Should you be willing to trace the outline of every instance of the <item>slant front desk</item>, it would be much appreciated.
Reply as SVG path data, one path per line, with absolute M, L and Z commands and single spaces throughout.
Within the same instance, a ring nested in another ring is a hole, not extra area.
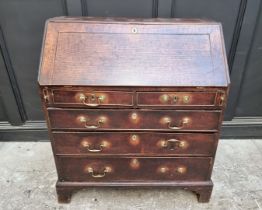
M 119 187 L 174 187 L 194 191 L 198 196 L 200 202 L 209 202 L 213 186 L 211 176 L 223 115 L 228 93 L 229 79 L 221 25 L 215 22 L 198 20 L 155 19 L 69 18 L 62 17 L 48 20 L 46 26 L 39 73 L 40 93 L 48 127 L 58 175 L 56 187 L 59 202 L 69 202 L 72 194 L 76 190 L 88 187 L 112 186 Z

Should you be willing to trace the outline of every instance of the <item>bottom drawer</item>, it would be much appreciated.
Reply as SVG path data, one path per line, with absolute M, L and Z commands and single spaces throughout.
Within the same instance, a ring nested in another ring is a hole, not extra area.
M 58 162 L 59 180 L 62 181 L 82 182 L 89 181 L 157 181 L 204 181 L 209 179 L 213 159 L 208 157 L 207 158 L 197 157 L 192 158 L 186 157 L 182 158 L 164 157 L 157 158 L 153 157 L 141 158 L 85 158 L 58 157 Z

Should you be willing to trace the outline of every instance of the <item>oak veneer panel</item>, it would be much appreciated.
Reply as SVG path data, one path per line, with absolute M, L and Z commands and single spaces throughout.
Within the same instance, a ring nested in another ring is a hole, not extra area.
M 124 18 L 118 21 L 114 21 L 110 19 L 103 19 L 99 22 L 91 18 L 77 19 L 63 18 L 63 20 L 55 19 L 51 19 L 47 24 L 42 57 L 39 75 L 40 73 L 39 81 L 40 85 L 59 85 L 114 86 L 227 86 L 229 82 L 227 67 L 224 55 L 225 53 L 222 41 L 222 33 L 220 24 L 213 22 L 204 24 L 200 21 L 189 21 L 182 25 L 179 20 L 173 19 L 164 25 L 162 21 L 148 20 L 145 22 L 138 20 L 134 20 L 128 23 Z

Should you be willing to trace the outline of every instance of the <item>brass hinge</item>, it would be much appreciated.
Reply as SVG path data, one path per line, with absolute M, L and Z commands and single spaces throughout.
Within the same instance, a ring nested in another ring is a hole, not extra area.
M 226 96 L 224 91 L 219 91 L 218 94 L 217 98 L 218 97 L 217 99 L 218 103 L 219 106 L 223 106 L 225 102 Z
M 45 102 L 48 103 L 49 101 L 49 94 L 48 89 L 44 88 L 46 89 L 43 89 L 43 97 Z

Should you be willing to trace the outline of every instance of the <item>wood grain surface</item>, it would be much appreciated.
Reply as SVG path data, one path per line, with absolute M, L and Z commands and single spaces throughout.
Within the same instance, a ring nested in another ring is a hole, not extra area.
M 60 109 L 48 108 L 52 129 L 60 129 L 91 130 L 151 130 L 180 131 L 209 131 L 214 132 L 218 130 L 221 111 L 189 111 L 173 110 L 175 111 L 167 110 L 163 111 L 155 110 L 138 110 L 140 111 L 132 110 L 120 110 L 110 109 L 112 110 L 104 109 L 102 110 L 98 109 L 92 110 L 84 109 L 86 110 L 78 109 Z M 184 118 L 189 120 L 188 124 L 183 124 Z M 95 126 L 98 128 L 88 128 L 88 126 Z M 80 122 L 83 117 L 86 122 Z M 100 119 L 104 122 L 99 123 Z M 170 127 L 179 127 L 173 129 Z
M 198 195 L 200 202 L 209 202 L 213 186 L 211 175 L 225 107 L 227 102 L 229 78 L 221 27 L 220 23 L 198 20 L 168 19 L 83 18 L 54 18 L 47 21 L 39 72 L 40 93 L 47 122 L 58 175 L 58 181 L 56 187 L 59 202 L 69 202 L 73 191 L 91 186 L 168 186 L 192 190 Z
M 67 181 L 83 182 L 86 181 L 94 181 L 98 182 L 103 181 L 126 181 L 130 180 L 135 181 L 184 181 L 206 181 L 209 177 L 209 173 L 212 162 L 212 158 L 141 158 L 79 158 L 59 157 L 60 180 Z M 182 174 L 176 170 L 180 167 L 186 168 L 185 169 Z M 104 171 L 106 167 L 111 168 L 104 175 Z M 88 167 L 92 168 L 93 174 L 88 172 Z M 102 177 L 93 177 L 93 176 L 105 175 Z
M 144 24 L 139 21 L 127 22 L 102 20 L 98 22 L 88 19 L 85 21 L 80 21 L 68 19 L 60 22 L 53 19 L 47 24 L 43 50 L 41 64 L 40 63 L 39 82 L 42 85 L 62 85 L 66 84 L 70 85 L 105 86 L 227 86 L 229 82 L 226 63 L 221 31 L 220 24 L 213 22 L 206 25 L 200 22 L 200 24 L 188 23 L 184 25 L 180 22 L 176 20 L 170 21 L 166 24 L 156 22 Z
M 63 155 L 74 156 L 78 155 L 89 156 L 99 156 L 103 155 L 127 156 L 133 155 L 134 156 L 211 156 L 214 155 L 217 144 L 217 135 L 212 133 L 211 134 L 203 133 L 166 133 L 144 132 L 70 132 L 59 132 L 57 131 L 52 133 L 56 147 L 54 152 L 58 155 Z

